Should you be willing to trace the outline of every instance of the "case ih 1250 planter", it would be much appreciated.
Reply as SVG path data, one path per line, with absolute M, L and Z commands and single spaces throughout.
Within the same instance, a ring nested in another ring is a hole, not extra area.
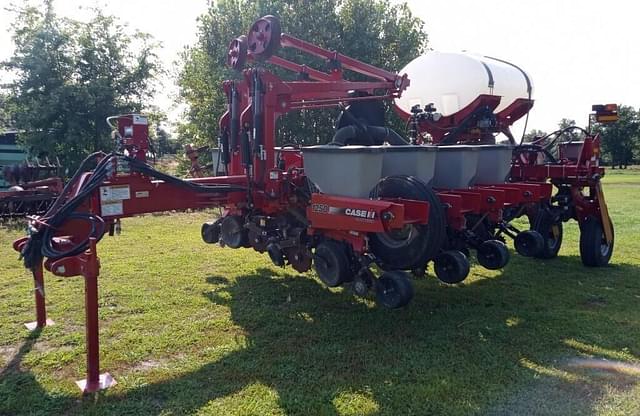
M 328 286 L 350 285 L 357 296 L 373 291 L 379 304 L 393 308 L 405 306 L 413 296 L 411 273 L 420 276 L 431 261 L 437 277 L 447 283 L 462 282 L 469 272 L 468 253 L 475 250 L 479 264 L 492 270 L 504 267 L 510 258 L 503 236 L 514 237 L 517 251 L 528 256 L 555 257 L 561 244 L 563 220 L 575 219 L 581 224 L 581 255 L 585 266 L 606 266 L 613 247 L 613 232 L 599 182 L 604 170 L 598 165 L 599 139 L 587 133 L 583 143 L 561 143 L 559 158 L 547 149 L 558 140 L 546 138 L 527 146 L 495 145 L 495 135 L 504 132 L 533 106 L 529 95 L 499 108 L 501 96 L 484 94 L 449 116 L 431 105 L 412 105 L 410 112 L 397 108 L 412 129 L 408 140 L 384 125 L 382 101 L 398 99 L 419 75 L 386 71 L 282 33 L 277 19 L 267 15 L 255 22 L 247 35 L 231 41 L 227 61 L 241 76 L 222 84 L 229 106 L 220 119 L 220 159 L 226 175 L 182 180 L 157 171 L 146 163 L 148 125 L 145 116 L 129 115 L 113 117 L 117 131 L 117 151 L 90 155 L 46 213 L 30 220 L 30 235 L 13 243 L 35 278 L 37 319 L 33 326 L 46 326 L 43 268 L 58 276 L 83 276 L 85 280 L 87 340 L 87 379 L 78 384 L 87 392 L 108 386 L 113 381 L 109 375 L 99 376 L 97 280 L 100 266 L 96 247 L 102 236 L 119 232 L 121 218 L 152 212 L 222 206 L 224 215 L 202 226 L 202 240 L 235 249 L 245 247 L 268 253 L 274 264 L 304 272 L 314 267 L 320 279 Z M 341 113 L 330 145 L 276 148 L 276 119 L 288 112 L 340 106 Z M 275 56 L 279 47 L 292 48 L 326 60 L 328 70 L 321 71 Z M 286 81 L 269 71 L 265 63 L 295 72 L 296 81 Z M 530 217 L 531 229 L 519 231 L 510 220 L 525 215 Z M 356 72 L 360 81 L 345 80 L 344 70 Z M 610 108 L 598 108 L 598 114 L 616 115 Z M 429 136 L 432 144 L 422 144 Z

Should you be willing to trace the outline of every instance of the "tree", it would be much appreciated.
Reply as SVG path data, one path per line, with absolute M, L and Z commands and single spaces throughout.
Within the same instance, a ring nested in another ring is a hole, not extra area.
M 109 126 L 105 122 L 106 117 L 122 113 L 141 111 L 145 100 L 153 93 L 153 77 L 160 69 L 155 52 L 156 45 L 149 36 L 138 32 L 129 35 L 115 17 L 104 15 L 99 9 L 94 9 L 94 18 L 85 23 L 59 17 L 55 14 L 52 0 L 46 0 L 43 13 L 39 8 L 29 5 L 12 9 L 15 15 L 13 37 L 16 52 L 2 67 L 14 72 L 16 78 L 9 86 L 15 117 L 15 127 L 20 130 L 19 141 L 31 154 L 45 153 L 58 156 L 68 168 L 73 169 L 89 152 L 112 149 Z
M 558 129 L 561 130 L 569 127 L 576 126 L 576 122 L 575 120 L 566 118 L 562 118 L 558 124 Z
M 634 160 L 634 156 L 640 151 L 640 110 L 636 111 L 632 106 L 620 105 L 618 108 L 619 121 L 613 123 L 596 125 L 593 131 L 600 132 L 602 139 L 602 151 L 604 156 L 610 161 L 613 168 L 617 166 L 626 168 Z
M 218 133 L 217 120 L 225 110 L 225 98 L 220 86 L 223 80 L 238 77 L 226 65 L 227 46 L 231 40 L 244 33 L 257 17 L 269 14 L 279 17 L 284 31 L 298 37 L 386 69 L 399 70 L 411 60 L 425 51 L 427 43 L 427 37 L 421 20 L 413 16 L 407 4 L 391 5 L 388 0 L 326 0 L 322 1 L 302 0 L 222 0 L 212 3 L 207 13 L 199 18 L 198 41 L 194 46 L 186 49 L 182 55 L 182 68 L 178 77 L 181 100 L 189 105 L 185 115 L 186 122 L 179 126 L 178 131 L 181 141 L 200 145 L 211 144 Z M 310 144 L 329 141 L 333 133 L 333 125 L 337 110 L 314 111 L 288 113 L 278 123 L 278 139 L 280 143 L 289 142 Z M 278 53 L 287 59 L 300 62 L 324 70 L 325 63 L 321 60 L 307 57 L 301 62 L 298 52 L 291 50 L 283 50 Z M 401 124 L 392 112 L 388 111 L 388 118 L 397 125 Z M 292 74 L 271 68 L 279 75 L 291 79 Z
M 532 129 L 524 135 L 524 139 L 523 142 L 526 143 L 530 143 L 537 139 L 541 138 L 547 135 L 547 133 L 541 130 L 536 129 Z
M 181 148 L 180 144 L 172 138 L 170 133 L 163 125 L 158 125 L 155 130 L 155 143 L 157 152 L 157 156 L 160 157 L 167 155 L 175 155 Z
M 0 132 L 6 129 L 13 128 L 15 123 L 14 122 L 14 112 L 11 107 L 11 101 L 9 95 L 5 93 L 0 92 Z
M 572 119 L 562 118 L 558 124 L 558 130 L 563 130 L 567 129 L 564 135 L 561 139 L 563 142 L 568 141 L 579 141 L 584 140 L 584 131 L 577 129 L 568 129 L 571 127 L 577 127 L 576 121 Z

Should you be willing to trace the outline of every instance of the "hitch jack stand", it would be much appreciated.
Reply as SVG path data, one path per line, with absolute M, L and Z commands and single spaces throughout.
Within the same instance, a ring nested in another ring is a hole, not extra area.
M 96 239 L 92 237 L 90 240 L 90 247 L 87 251 L 77 258 L 79 268 L 81 274 L 85 280 L 86 345 L 87 351 L 87 378 L 75 382 L 84 393 L 92 393 L 112 386 L 116 384 L 115 379 L 108 373 L 100 374 L 99 355 L 99 329 L 98 306 L 98 287 L 99 263 L 96 250 Z
M 79 388 L 85 393 L 92 393 L 116 384 L 116 382 L 109 373 L 100 374 L 99 353 L 99 328 L 98 305 L 98 280 L 100 264 L 96 248 L 97 240 L 94 236 L 89 239 L 89 249 L 82 253 L 72 257 L 67 257 L 52 261 L 47 261 L 46 266 L 53 274 L 63 277 L 83 276 L 85 281 L 85 314 L 87 369 L 87 378 L 76 382 Z

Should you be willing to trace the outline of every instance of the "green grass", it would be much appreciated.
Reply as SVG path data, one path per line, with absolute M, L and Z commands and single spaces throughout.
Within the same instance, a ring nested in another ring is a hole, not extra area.
M 594 414 L 601 415 L 640 414 L 640 172 L 607 172 L 605 189 L 616 230 L 616 249 L 610 268 L 586 269 L 579 262 L 577 225 L 569 222 L 559 259 L 540 261 L 514 256 L 504 271 L 490 272 L 476 266 L 466 283 L 451 287 L 441 286 L 433 276 L 416 281 L 416 296 L 409 308 L 392 311 L 376 307 L 373 301 L 355 298 L 345 291 L 325 289 L 312 273 L 299 277 L 291 270 L 272 267 L 267 257 L 248 250 L 229 250 L 201 243 L 199 225 L 209 217 L 206 213 L 140 217 L 124 221 L 122 236 L 106 239 L 98 246 L 102 262 L 100 282 L 101 367 L 116 377 L 118 385 L 101 394 L 82 398 L 74 383 L 85 372 L 83 292 L 83 279 L 46 276 L 48 312 L 57 324 L 31 336 L 21 324 L 33 319 L 32 282 L 9 246 L 21 233 L 18 229 L 0 230 L 0 415 L 107 414 L 117 415 L 176 414 L 243 415 L 335 415 Z M 627 364 L 627 369 L 592 368 L 587 358 Z

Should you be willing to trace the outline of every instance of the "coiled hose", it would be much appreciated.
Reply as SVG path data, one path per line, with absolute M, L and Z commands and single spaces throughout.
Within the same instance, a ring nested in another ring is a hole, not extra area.
M 78 255 L 88 249 L 90 238 L 101 239 L 105 232 L 105 223 L 101 217 L 92 213 L 76 212 L 77 208 L 91 196 L 94 191 L 113 175 L 113 170 L 118 157 L 130 164 L 131 171 L 137 172 L 198 193 L 219 193 L 245 191 L 245 187 L 233 185 L 203 185 L 186 181 L 159 171 L 141 161 L 122 154 L 115 153 L 107 154 L 98 152 L 88 156 L 81 164 L 78 169 L 49 210 L 37 221 L 42 225 L 38 228 L 30 227 L 29 238 L 21 253 L 25 268 L 33 270 L 42 262 L 43 258 L 56 259 Z M 56 231 L 65 223 L 70 220 L 85 221 L 90 224 L 90 231 L 85 239 L 64 250 L 55 249 L 54 239 Z M 82 174 L 88 171 L 89 164 L 98 157 L 103 157 L 97 164 L 89 179 L 78 187 Z M 75 195 L 71 197 L 71 192 L 77 188 Z

